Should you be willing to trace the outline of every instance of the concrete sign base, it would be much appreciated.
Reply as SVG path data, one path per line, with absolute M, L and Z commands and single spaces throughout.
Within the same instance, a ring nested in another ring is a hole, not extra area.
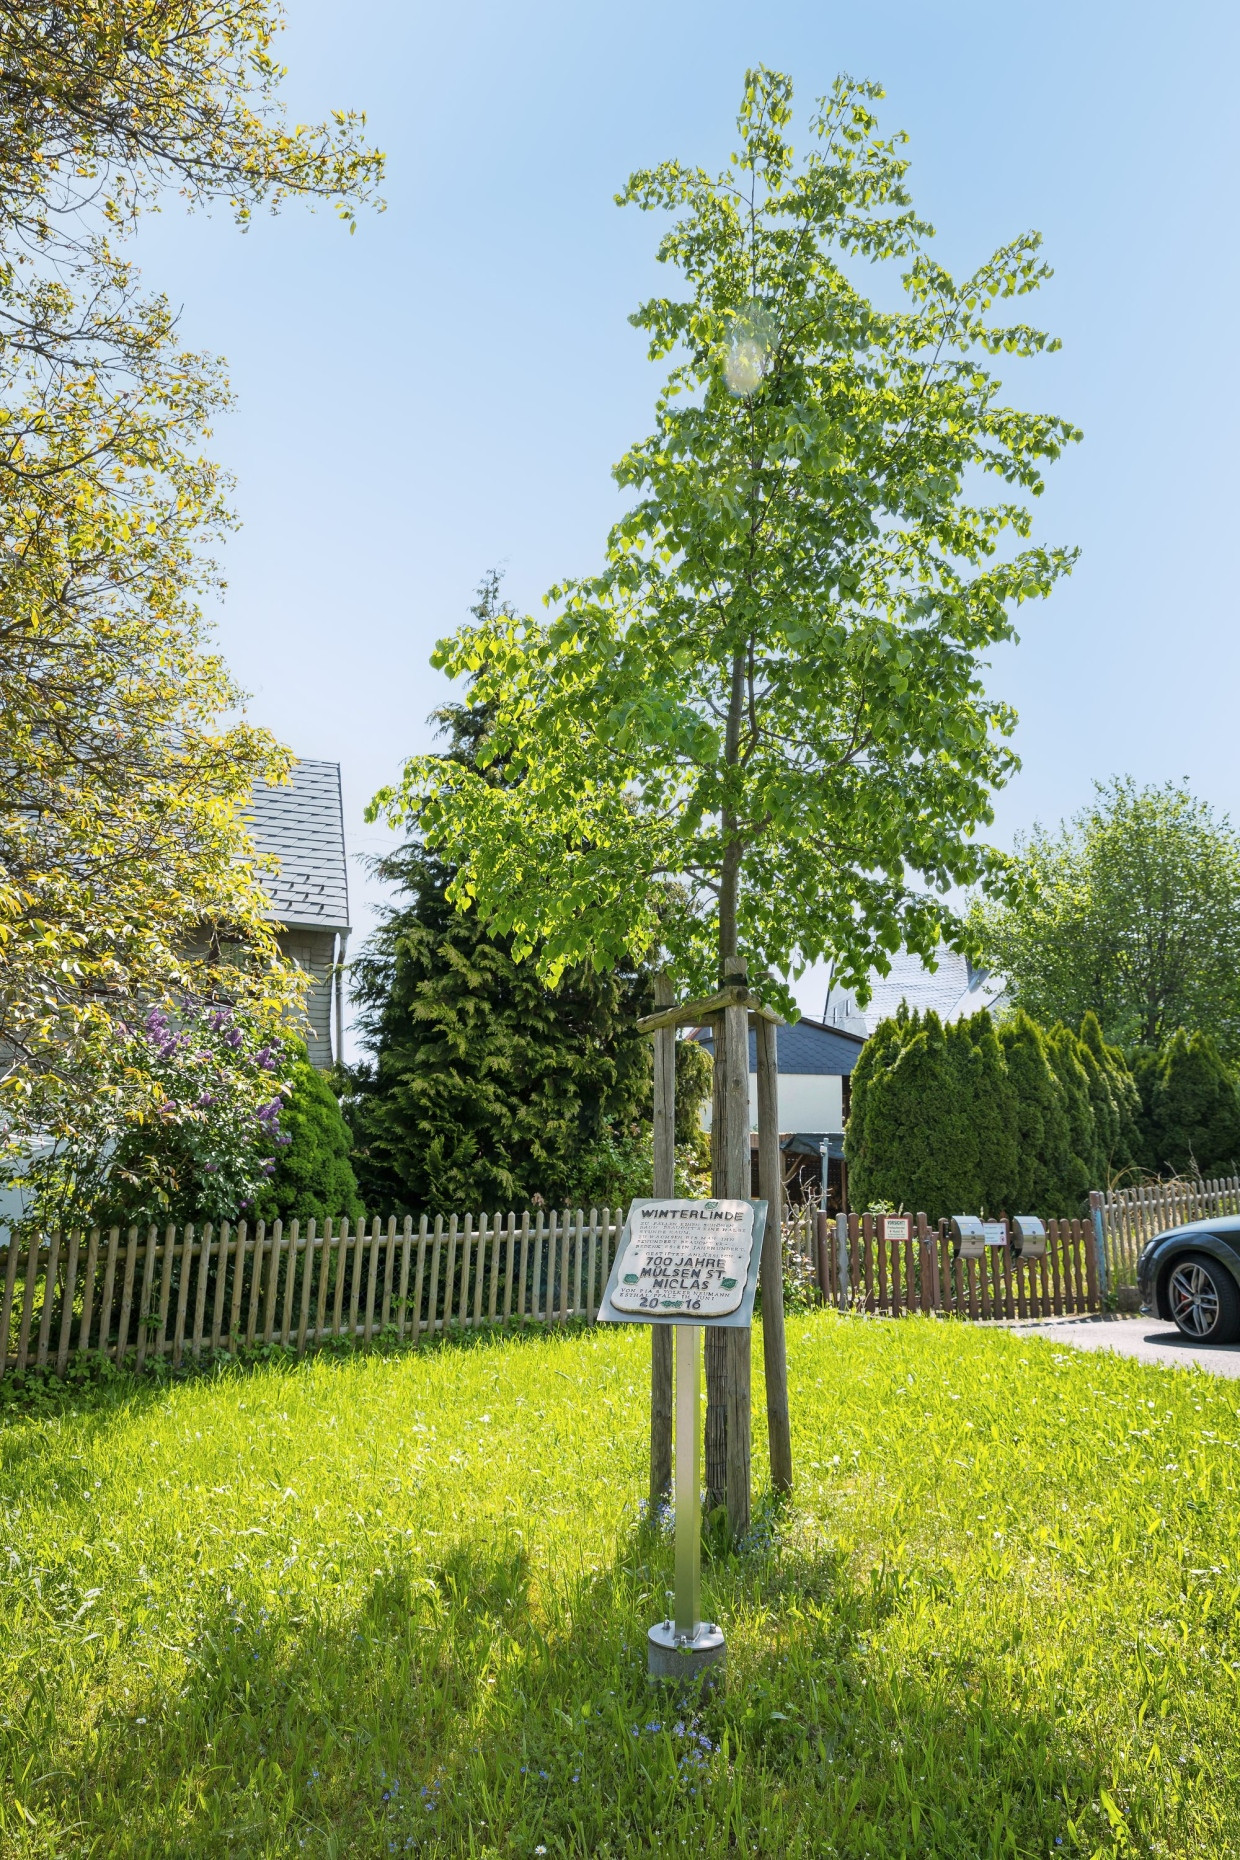
M 714 1668 L 721 1674 L 725 1659 L 725 1641 L 722 1629 L 713 1623 L 702 1623 L 691 1640 L 679 1634 L 673 1622 L 669 1619 L 650 1627 L 648 1634 L 648 1675 L 653 1679 L 680 1681 L 696 1680 Z

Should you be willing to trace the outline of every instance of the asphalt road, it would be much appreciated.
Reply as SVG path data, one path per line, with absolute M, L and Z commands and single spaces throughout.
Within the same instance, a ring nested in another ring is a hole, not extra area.
M 1183 1367 L 1194 1363 L 1213 1373 L 1240 1379 L 1240 1344 L 1209 1346 L 1190 1343 L 1173 1326 L 1154 1318 L 1101 1315 L 1022 1321 L 1004 1327 L 1018 1332 L 1083 1349 L 1112 1350 L 1147 1363 Z

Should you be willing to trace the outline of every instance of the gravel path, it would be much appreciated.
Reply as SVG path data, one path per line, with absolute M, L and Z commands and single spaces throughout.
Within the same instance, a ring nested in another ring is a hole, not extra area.
M 1013 1322 L 1004 1328 L 1079 1348 L 1099 1350 L 1109 1349 L 1147 1363 L 1181 1366 L 1196 1364 L 1215 1374 L 1240 1379 L 1240 1344 L 1212 1346 L 1189 1343 L 1173 1326 L 1154 1318 L 1103 1315 Z

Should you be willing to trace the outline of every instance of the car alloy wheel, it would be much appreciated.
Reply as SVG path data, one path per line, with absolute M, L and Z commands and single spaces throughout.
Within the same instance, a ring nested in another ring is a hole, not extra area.
M 1187 1335 L 1201 1339 L 1209 1337 L 1219 1322 L 1219 1296 L 1213 1277 L 1203 1265 L 1194 1260 L 1188 1260 L 1177 1266 L 1171 1276 L 1168 1288 L 1171 1314 L 1178 1327 Z

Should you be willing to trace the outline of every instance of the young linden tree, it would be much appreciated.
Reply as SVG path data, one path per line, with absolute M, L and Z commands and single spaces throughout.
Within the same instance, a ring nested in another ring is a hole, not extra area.
M 854 987 L 901 945 L 926 955 L 955 927 L 942 894 L 992 876 L 998 858 L 972 837 L 1011 766 L 1012 711 L 984 693 L 979 655 L 1012 635 L 1014 606 L 1050 590 L 1071 554 L 1028 546 L 1027 496 L 1041 491 L 1041 466 L 1076 435 L 1064 421 L 1007 407 L 986 357 L 1031 355 L 1052 346 L 1040 331 L 997 320 L 996 304 L 1034 289 L 1047 274 L 1034 233 L 1019 238 L 958 285 L 927 252 L 931 229 L 911 211 L 899 141 L 882 141 L 871 108 L 879 89 L 840 79 L 811 120 L 811 149 L 797 166 L 787 137 L 792 85 L 763 69 L 748 74 L 732 165 L 718 178 L 674 161 L 631 177 L 620 201 L 677 215 L 658 251 L 685 287 L 638 310 L 652 359 L 672 362 L 651 433 L 615 469 L 634 502 L 612 531 L 602 572 L 551 590 L 546 621 L 496 614 L 441 643 L 435 659 L 495 717 L 476 770 L 421 756 L 372 804 L 396 823 L 416 818 L 429 844 L 457 869 L 453 901 L 471 907 L 554 980 L 570 962 L 608 966 L 661 945 L 674 976 L 696 994 L 724 979 L 738 956 L 758 975 L 827 957 Z M 707 1340 L 706 1490 L 738 1531 L 748 1524 L 748 1338 L 716 1333 Z M 743 1065 L 725 1067 L 712 1165 L 715 1193 L 735 1194 L 749 1172 Z M 865 266 L 898 267 L 877 305 L 859 289 Z M 485 781 L 486 756 L 506 758 L 505 785 Z M 988 474 L 1004 487 L 993 502 L 981 497 Z
M 1016 759 L 1006 744 L 1015 715 L 983 690 L 980 655 L 1013 635 L 1013 610 L 1070 569 L 1072 552 L 1026 545 L 1044 463 L 1078 434 L 1064 420 L 1007 406 L 988 357 L 1029 356 L 1058 346 L 1035 328 L 999 320 L 997 305 L 1035 289 L 1048 274 L 1035 233 L 1024 234 L 958 283 L 929 254 L 930 227 L 910 207 L 901 137 L 882 140 L 871 107 L 882 91 L 841 77 L 810 121 L 810 152 L 793 161 L 790 80 L 762 69 L 748 73 L 732 164 L 719 177 L 674 161 L 633 175 L 619 201 L 675 215 L 658 250 L 683 289 L 646 302 L 631 320 L 648 333 L 651 359 L 671 359 L 652 434 L 631 447 L 615 470 L 634 501 L 612 531 L 601 573 L 551 590 L 544 620 L 497 611 L 439 644 L 434 663 L 468 681 L 495 721 L 477 762 L 504 756 L 509 777 L 501 786 L 464 762 L 417 756 L 371 806 L 398 824 L 412 820 L 458 874 L 452 891 L 554 978 L 571 962 L 606 965 L 661 945 L 676 979 L 696 992 L 715 986 L 727 957 L 786 974 L 825 956 L 854 987 L 901 944 L 927 955 L 954 925 L 942 894 L 993 875 L 999 858 L 973 837 Z M 860 288 L 865 266 L 898 269 L 874 303 Z

